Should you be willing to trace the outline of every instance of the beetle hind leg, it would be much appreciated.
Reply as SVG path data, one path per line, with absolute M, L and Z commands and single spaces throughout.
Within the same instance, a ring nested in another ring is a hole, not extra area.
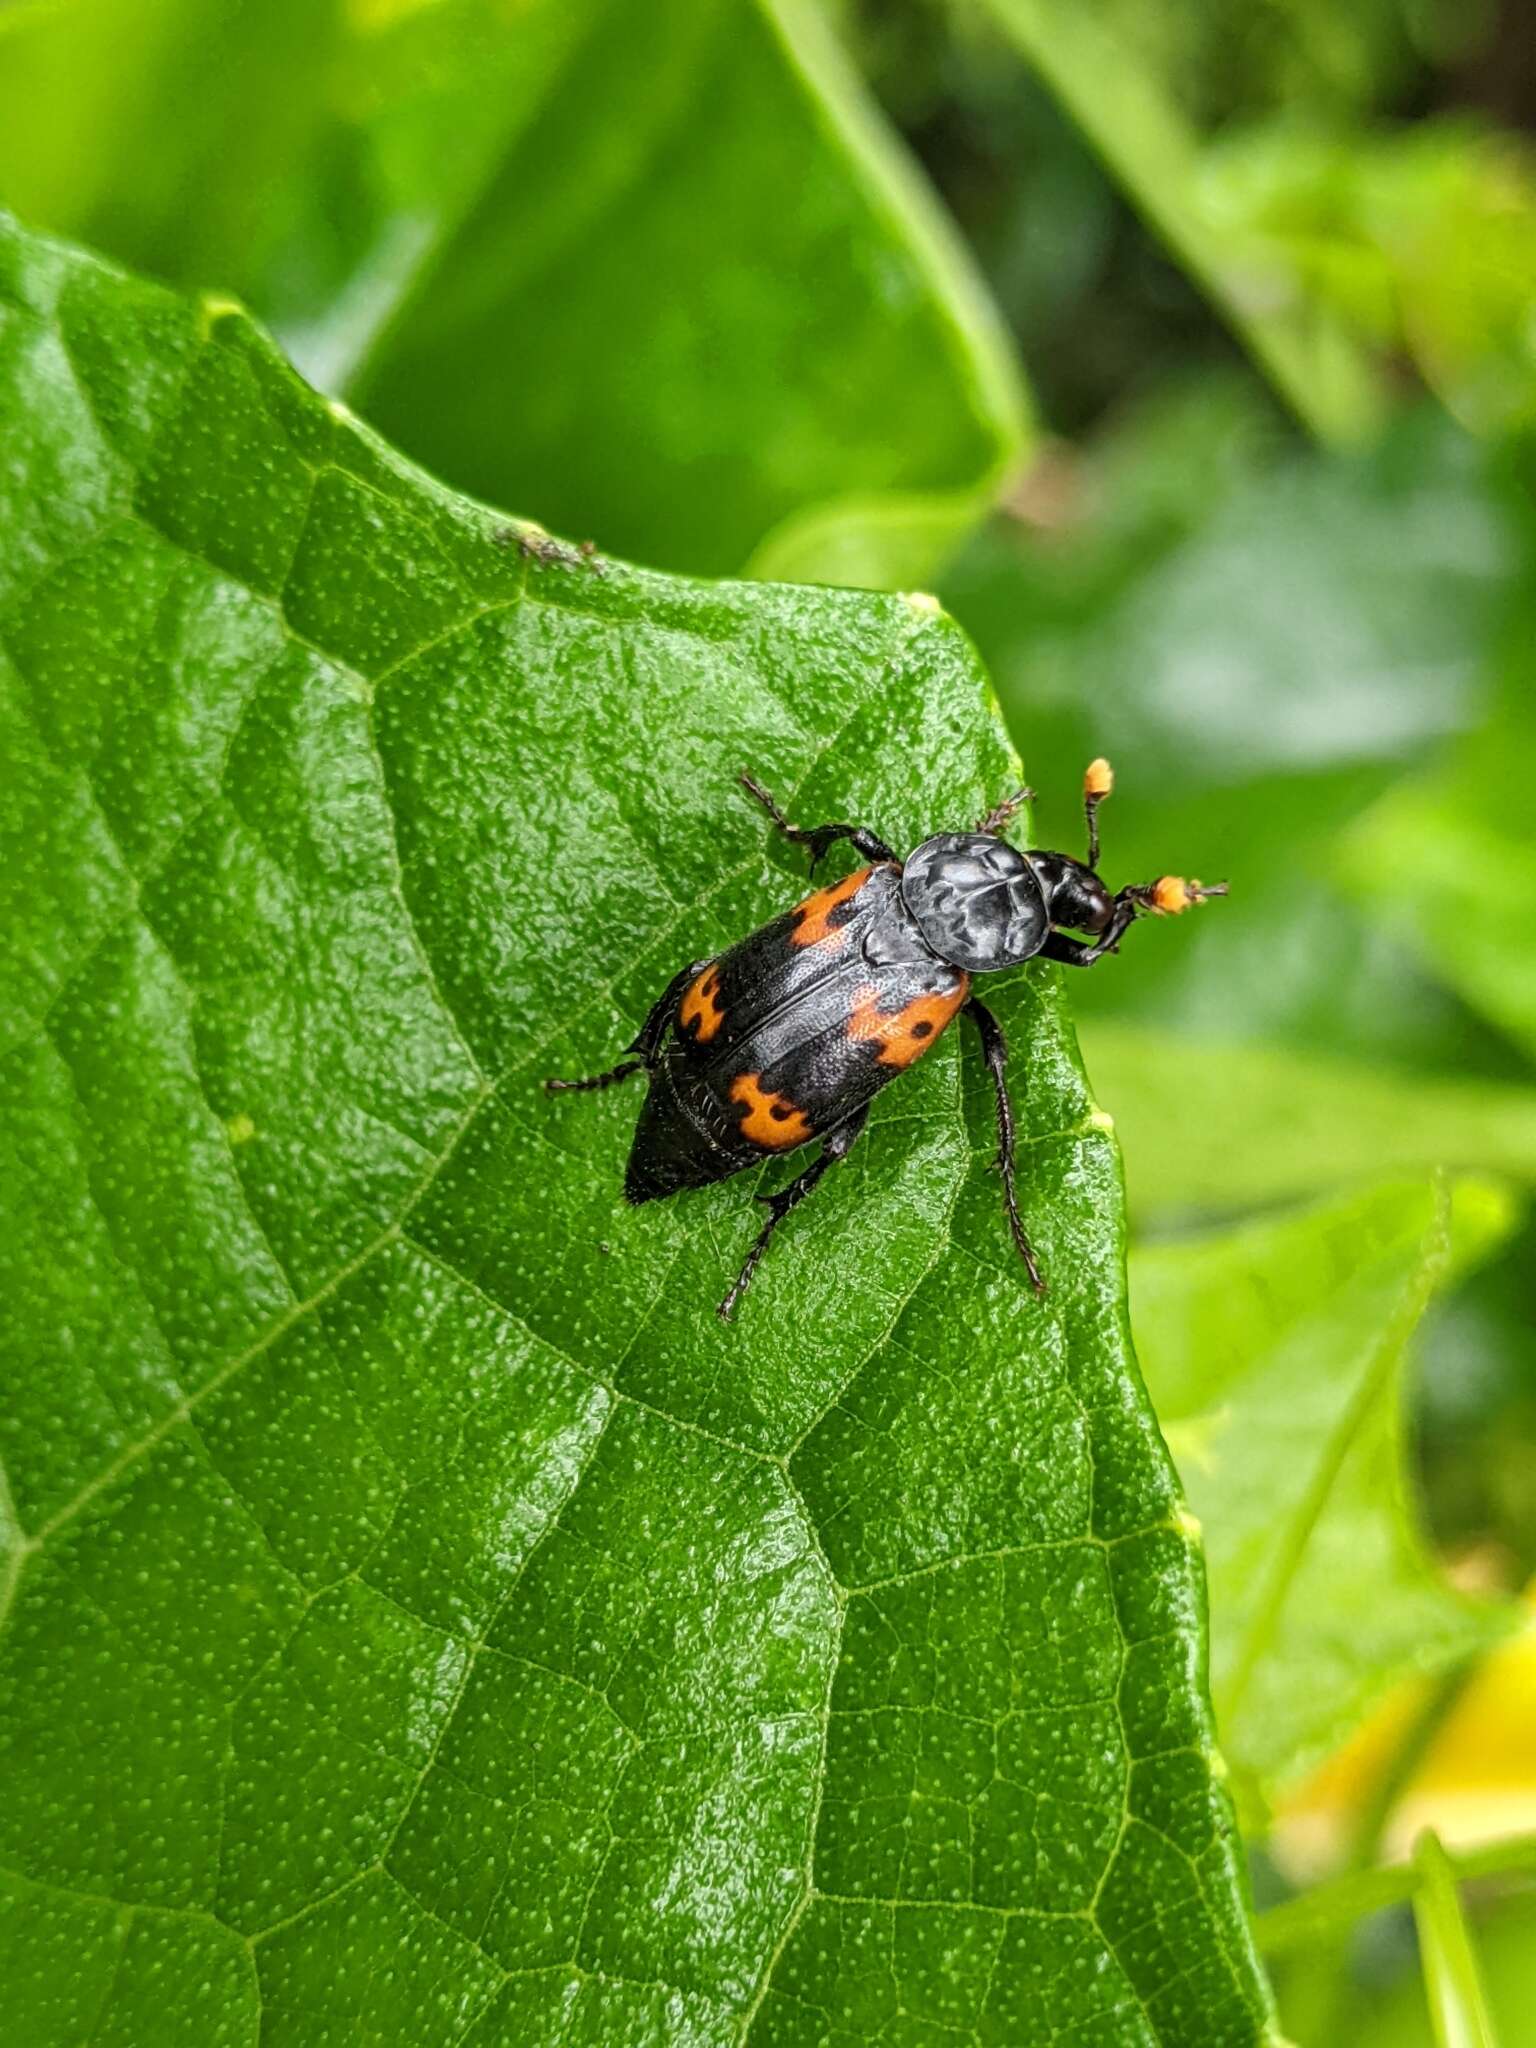
M 825 1135 L 820 1155 L 794 1180 L 773 1195 L 759 1197 L 771 1211 L 750 1250 L 737 1278 L 715 1311 L 722 1321 L 731 1321 L 736 1305 L 748 1286 L 779 1224 L 816 1186 L 830 1167 L 846 1157 L 867 1121 L 868 1108 L 865 1104 Z
M 998 1152 L 995 1165 L 1002 1179 L 1007 1217 L 1014 1244 L 1024 1262 L 1033 1291 L 1038 1295 L 1046 1293 L 1046 1284 L 1020 1217 L 1015 1184 L 1015 1133 L 1012 1108 L 1006 1086 L 1006 1040 L 1001 1027 L 989 1009 L 973 996 L 965 1005 L 965 1011 L 975 1020 L 981 1040 L 983 1055 L 994 1080 L 998 1128 Z
M 547 1093 L 601 1090 L 627 1079 L 641 1070 L 648 1072 L 655 1067 L 665 1035 L 684 987 L 708 964 L 699 960 L 677 972 L 651 1008 L 642 1027 L 625 1052 L 630 1055 L 605 1072 L 586 1077 L 568 1079 L 547 1077 L 543 1085 Z

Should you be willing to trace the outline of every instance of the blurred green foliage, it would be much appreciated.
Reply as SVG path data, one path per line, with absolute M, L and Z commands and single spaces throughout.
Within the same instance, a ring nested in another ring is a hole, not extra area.
M 538 0 L 45 1 L 0 13 L 0 197 L 157 275 L 246 295 L 318 383 L 355 403 L 457 486 L 663 566 L 886 584 L 932 580 L 982 652 L 1041 797 L 1042 836 L 1076 848 L 1080 762 L 1104 751 L 1121 773 L 1103 828 L 1110 875 L 1226 874 L 1233 897 L 1165 945 L 1140 934 L 1116 964 L 1071 986 L 1091 1070 L 1126 1144 L 1141 1342 L 1173 1435 L 1261 1387 L 1286 1339 L 1304 1346 L 1313 1388 L 1369 1370 L 1368 1297 L 1391 1340 L 1382 1397 L 1408 1403 L 1406 1455 L 1388 1424 L 1364 1528 L 1421 1569 L 1425 1535 L 1511 1590 L 1536 1570 L 1536 1240 L 1514 1188 L 1536 1183 L 1536 543 L 1528 437 L 1536 410 L 1536 68 L 1518 0 L 1152 4 L 1123 0 L 860 0 L 569 8 Z M 1328 1993 L 1340 2042 L 1412 2040 L 1410 1955 L 1383 1936 Z M 1259 1318 L 1189 1341 L 1190 1305 L 1273 1258 L 1318 1282 L 1289 1335 Z M 1217 1645 L 1239 1611 L 1223 1548 L 1264 1493 L 1262 1459 L 1205 1476 L 1196 1456 L 1184 1473 L 1210 1525 Z M 1449 1262 L 1422 1210 L 1437 1165 L 1478 1178 L 1489 1217 L 1477 1259 Z M 1329 1723 L 1278 1701 L 1232 1747 L 1258 1778 L 1284 1778 Z M 1387 1649 L 1362 1650 L 1355 1712 L 1402 1665 L 1415 1607 L 1374 1606 Z M 1502 2016 L 1499 1958 L 1518 1944 L 1491 1920 L 1492 2004 Z M 1214 1382 L 1186 1400 L 1170 1390 L 1202 1358 Z M 1439 1289 L 1415 1347 L 1398 1328 Z
M 1300 1212 L 1141 1249 L 1132 1262 L 1132 1301 L 1138 1352 L 1192 1507 L 1205 1526 L 1213 1623 L 1211 1687 L 1225 1746 L 1256 1824 L 1262 1826 L 1262 1802 L 1322 1759 L 1402 1677 L 1457 1665 L 1507 1631 L 1505 1612 L 1451 1591 L 1425 1554 L 1400 1502 L 1401 1381 L 1405 1349 L 1433 1293 L 1496 1249 L 1509 1232 L 1510 1206 L 1496 1187 L 1467 1180 L 1454 1187 L 1386 1183 Z
M 300 367 L 461 488 L 659 565 L 728 574 L 759 554 L 772 574 L 863 583 L 919 582 L 976 515 L 1026 437 L 1022 380 L 999 323 L 949 224 L 877 121 L 814 4 L 664 0 L 640 10 L 616 0 L 285 0 L 275 9 L 236 0 L 67 0 L 0 22 L 0 194 L 25 217 L 88 241 L 170 282 L 235 291 L 269 322 Z M 889 433 L 891 393 L 902 393 L 907 431 Z

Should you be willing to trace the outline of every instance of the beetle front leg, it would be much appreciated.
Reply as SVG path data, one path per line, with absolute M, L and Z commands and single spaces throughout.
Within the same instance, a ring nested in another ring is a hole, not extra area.
M 626 1058 L 607 1071 L 592 1076 L 573 1079 L 545 1078 L 545 1092 L 585 1091 L 600 1090 L 622 1081 L 643 1070 L 649 1072 L 656 1064 L 662 1041 L 684 988 L 708 963 L 700 960 L 679 971 L 651 1008 L 639 1032 L 626 1050 L 635 1057 Z
M 1038 956 L 1058 963 L 1079 967 L 1089 967 L 1117 949 L 1121 938 L 1138 916 L 1138 908 L 1129 903 L 1118 900 L 1111 922 L 1099 938 L 1090 943 L 1053 929 L 1047 936 Z
M 825 1135 L 819 1157 L 788 1185 L 773 1195 L 757 1197 L 770 1209 L 769 1218 L 760 1231 L 733 1286 L 717 1307 L 717 1315 L 729 1323 L 739 1298 L 745 1292 L 779 1224 L 813 1190 L 830 1167 L 845 1158 L 864 1127 L 869 1112 L 867 1103 L 855 1111 L 843 1122 Z
M 1119 940 L 1127 926 L 1121 926 L 1112 937 L 1107 936 L 1091 944 L 1057 931 L 1050 932 L 1040 950 L 1039 957 L 1061 964 L 1079 967 L 1090 967 L 1117 949 Z
M 808 845 L 811 850 L 811 870 L 812 874 L 832 845 L 840 840 L 848 840 L 864 858 L 872 862 L 896 862 L 898 857 L 887 844 L 867 828 L 843 822 L 833 822 L 810 828 L 802 828 L 791 825 L 774 799 L 751 775 L 744 773 L 739 778 L 741 784 L 769 814 L 779 832 L 793 843 Z
M 973 996 L 964 1004 L 964 1012 L 972 1017 L 978 1029 L 983 1055 L 994 1082 L 998 1128 L 998 1154 L 995 1163 L 1002 1180 L 1009 1226 L 1016 1247 L 1025 1264 L 1034 1293 L 1045 1294 L 1046 1284 L 1021 1221 L 1015 1187 L 1015 1132 L 1012 1108 L 1006 1085 L 1007 1038 L 992 1012 Z

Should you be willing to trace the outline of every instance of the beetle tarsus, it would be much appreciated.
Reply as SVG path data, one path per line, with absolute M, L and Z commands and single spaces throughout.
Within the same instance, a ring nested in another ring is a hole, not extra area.
M 625 1050 L 628 1056 L 606 1072 L 578 1079 L 546 1078 L 544 1085 L 547 1093 L 600 1090 L 623 1081 L 642 1069 L 649 1072 L 656 1066 L 662 1042 L 673 1019 L 677 1002 L 685 986 L 704 969 L 708 961 L 695 961 L 675 974 L 649 1011 L 638 1033 Z
M 1034 799 L 1036 793 L 1032 788 L 1025 786 L 1002 800 L 973 827 L 974 831 L 980 834 L 998 835 L 1024 805 Z

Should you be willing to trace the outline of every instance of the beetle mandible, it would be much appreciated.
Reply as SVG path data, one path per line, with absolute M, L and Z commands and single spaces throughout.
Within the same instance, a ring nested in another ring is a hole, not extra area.
M 999 835 L 1033 791 L 1021 790 L 996 806 L 971 831 L 936 833 L 903 860 L 872 830 L 842 821 L 796 828 L 753 776 L 739 779 L 787 840 L 810 848 L 812 873 L 834 843 L 846 839 L 867 863 L 720 953 L 682 968 L 657 999 L 624 1059 L 604 1074 L 545 1082 L 549 1091 L 602 1089 L 642 1071 L 650 1078 L 626 1170 L 624 1196 L 635 1205 L 710 1184 L 820 1138 L 821 1152 L 793 1181 L 762 1200 L 770 1212 L 717 1314 L 728 1322 L 778 1226 L 859 1138 L 873 1096 L 924 1053 L 958 1013 L 972 1017 L 994 1085 L 999 1139 L 997 1160 L 1009 1229 L 1037 1295 L 1046 1287 L 1019 1213 L 1015 1183 L 1013 1115 L 1006 1085 L 1006 1042 L 995 1016 L 971 991 L 972 977 L 1019 966 L 1034 957 L 1086 968 L 1112 953 L 1138 916 L 1179 913 L 1228 889 L 1170 876 L 1111 892 L 1099 876 L 1098 807 L 1114 786 L 1109 762 L 1098 758 L 1084 774 L 1087 861 L 1050 850 L 1020 851 Z

